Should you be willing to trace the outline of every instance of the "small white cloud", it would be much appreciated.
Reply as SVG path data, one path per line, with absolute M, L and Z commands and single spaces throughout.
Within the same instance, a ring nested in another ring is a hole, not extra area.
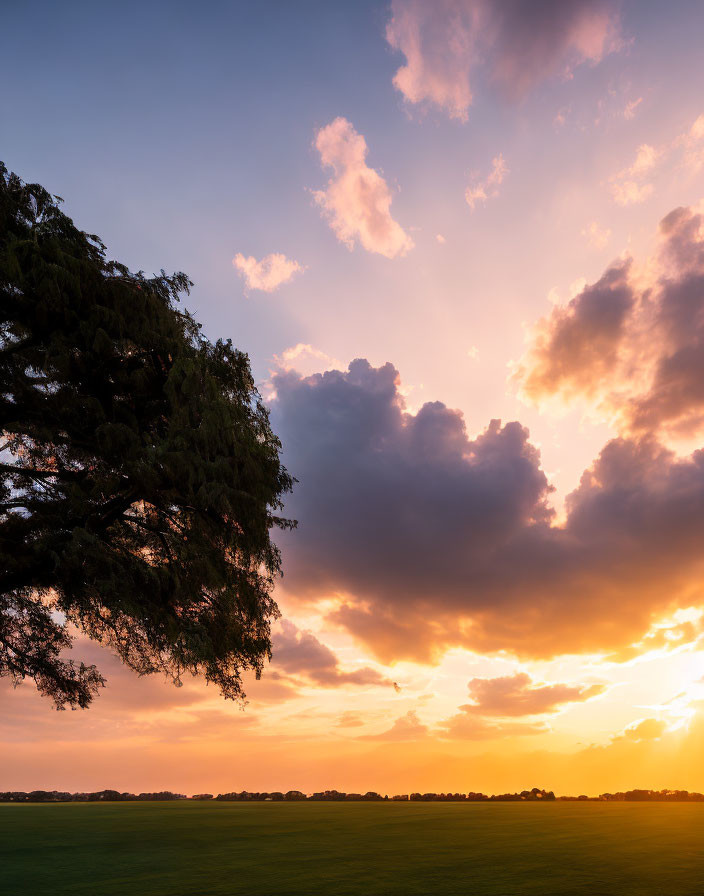
M 390 258 L 404 254 L 413 248 L 414 242 L 392 216 L 390 210 L 392 194 L 384 178 L 366 164 L 367 146 L 365 139 L 346 118 L 340 117 L 318 131 L 314 145 L 320 154 L 322 165 L 333 169 L 334 175 L 328 182 L 326 190 L 313 191 L 314 199 L 321 208 L 338 239 L 351 250 L 358 240 L 366 250 Z
M 254 256 L 248 256 L 238 253 L 233 260 L 233 264 L 243 278 L 248 290 L 256 290 L 271 292 L 290 280 L 297 273 L 301 272 L 306 269 L 296 261 L 288 258 L 282 253 L 270 253 L 258 261 Z
M 479 354 L 479 350 L 477 346 L 471 346 L 467 352 L 468 357 L 472 359 L 477 359 Z
M 443 235 L 438 233 L 436 236 L 436 239 L 439 244 L 444 244 L 446 243 L 446 239 Z
M 509 171 L 502 154 L 500 154 L 492 160 L 492 170 L 484 180 L 476 181 L 468 186 L 465 192 L 465 200 L 473 210 L 478 202 L 485 202 L 489 199 L 498 195 L 498 188 L 505 178 Z

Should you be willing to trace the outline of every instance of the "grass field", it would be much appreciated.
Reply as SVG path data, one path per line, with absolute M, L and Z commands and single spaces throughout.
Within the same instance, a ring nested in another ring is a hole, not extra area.
M 459 894 L 482 896 L 647 894 L 651 896 L 702 896 L 704 892 L 704 804 L 392 804 L 252 804 L 176 803 L 0 805 L 0 893 L 15 896 L 205 896 L 227 894 L 302 896 L 397 894 L 401 896 Z

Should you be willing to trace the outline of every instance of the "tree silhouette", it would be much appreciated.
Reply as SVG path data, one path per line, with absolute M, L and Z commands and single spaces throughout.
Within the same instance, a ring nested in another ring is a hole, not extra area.
M 271 526 L 289 528 L 295 524 L 276 515 L 293 481 L 280 462 L 280 447 L 254 384 L 247 357 L 228 342 L 208 342 L 192 316 L 175 305 L 192 284 L 183 273 L 149 278 L 107 258 L 99 238 L 81 232 L 59 208 L 59 200 L 37 184 L 25 184 L 0 163 L 0 673 L 17 682 L 28 677 L 59 706 L 86 707 L 105 681 L 95 667 L 65 659 L 74 629 L 114 649 L 128 666 L 141 674 L 164 671 L 178 684 L 183 671 L 204 675 L 229 698 L 243 699 L 241 673 L 248 669 L 258 674 L 270 653 L 270 623 L 279 613 L 270 591 L 280 568 L 280 556 L 270 537 Z

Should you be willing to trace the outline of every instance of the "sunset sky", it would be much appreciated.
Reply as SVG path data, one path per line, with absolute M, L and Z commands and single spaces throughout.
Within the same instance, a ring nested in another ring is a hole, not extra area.
M 278 538 L 284 557 L 273 658 L 261 681 L 249 681 L 244 711 L 195 679 L 178 688 L 155 677 L 139 679 L 99 646 L 77 639 L 75 657 L 96 662 L 110 682 L 90 710 L 58 713 L 30 685 L 0 685 L 0 789 L 258 790 L 499 791 L 539 787 L 575 794 L 642 787 L 704 789 L 704 350 L 704 4 L 604 0 L 361 0 L 345 3 L 24 3 L 4 8 L 1 51 L 0 155 L 9 169 L 65 198 L 65 212 L 135 271 L 184 270 L 196 284 L 186 303 L 211 339 L 228 337 L 246 351 L 297 485 L 285 508 L 299 529 Z

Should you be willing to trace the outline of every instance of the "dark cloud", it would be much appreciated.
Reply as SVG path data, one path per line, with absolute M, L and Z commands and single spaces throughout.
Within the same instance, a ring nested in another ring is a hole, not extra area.
M 690 437 L 704 431 L 704 216 L 690 208 L 677 208 L 663 219 L 660 226 L 661 245 L 658 253 L 639 273 L 626 261 L 612 266 L 596 284 L 587 287 L 564 308 L 556 308 L 537 328 L 534 344 L 516 373 L 525 395 L 534 400 L 557 395 L 568 399 L 580 395 L 592 400 L 615 419 L 623 433 L 639 436 L 658 432 L 673 437 Z
M 558 394 L 567 399 L 576 394 L 593 395 L 605 382 L 609 382 L 619 361 L 618 350 L 624 335 L 625 324 L 636 302 L 636 293 L 629 281 L 630 262 L 621 262 L 610 267 L 597 283 L 586 287 L 565 307 L 556 307 L 538 330 L 528 362 L 518 370 L 517 378 L 521 381 L 524 393 L 532 400 L 547 395 Z
M 491 67 L 492 78 L 504 93 L 512 99 L 521 99 L 539 82 L 557 73 L 566 74 L 577 65 L 586 61 L 596 63 L 607 53 L 621 45 L 618 36 L 618 3 L 606 0 L 507 0 L 487 4 L 492 16 L 487 25 L 488 36 L 493 37 L 495 49 Z
M 623 647 L 643 636 L 658 613 L 702 602 L 697 580 L 704 568 L 704 452 L 679 459 L 652 438 L 618 438 L 608 443 L 567 501 L 567 522 L 557 527 L 548 504 L 550 488 L 524 426 L 494 421 L 475 439 L 467 435 L 462 415 L 438 402 L 426 404 L 415 414 L 406 413 L 398 387 L 398 373 L 389 363 L 376 369 L 359 359 L 346 372 L 334 371 L 303 378 L 290 371 L 275 377 L 274 424 L 283 439 L 287 465 L 300 481 L 286 511 L 299 520 L 299 529 L 283 538 L 286 593 L 302 601 L 337 597 L 338 608 L 331 616 L 388 661 L 405 657 L 426 660 L 452 644 L 484 651 L 506 650 L 532 657 Z
M 375 685 L 392 686 L 392 681 L 369 666 L 350 671 L 340 670 L 338 659 L 334 652 L 320 641 L 310 631 L 302 631 L 288 620 L 282 620 L 279 631 L 274 633 L 272 640 L 272 663 L 274 667 L 293 675 L 303 675 L 316 684 L 323 687 L 333 687 L 345 685 Z
M 475 678 L 469 682 L 469 691 L 472 702 L 459 708 L 468 714 L 507 717 L 533 715 L 555 712 L 567 703 L 583 702 L 604 692 L 604 686 L 599 684 L 588 686 L 561 684 L 535 685 L 527 673 L 517 673 L 513 675 L 487 679 Z
M 618 4 L 611 0 L 451 0 L 392 0 L 391 15 L 386 34 L 390 46 L 406 55 L 406 63 L 394 74 L 394 85 L 410 103 L 436 103 L 452 117 L 465 120 L 472 101 L 472 84 L 478 71 L 506 97 L 513 100 L 521 99 L 538 83 L 553 75 L 568 76 L 575 67 L 584 62 L 598 63 L 606 54 L 620 48 Z

